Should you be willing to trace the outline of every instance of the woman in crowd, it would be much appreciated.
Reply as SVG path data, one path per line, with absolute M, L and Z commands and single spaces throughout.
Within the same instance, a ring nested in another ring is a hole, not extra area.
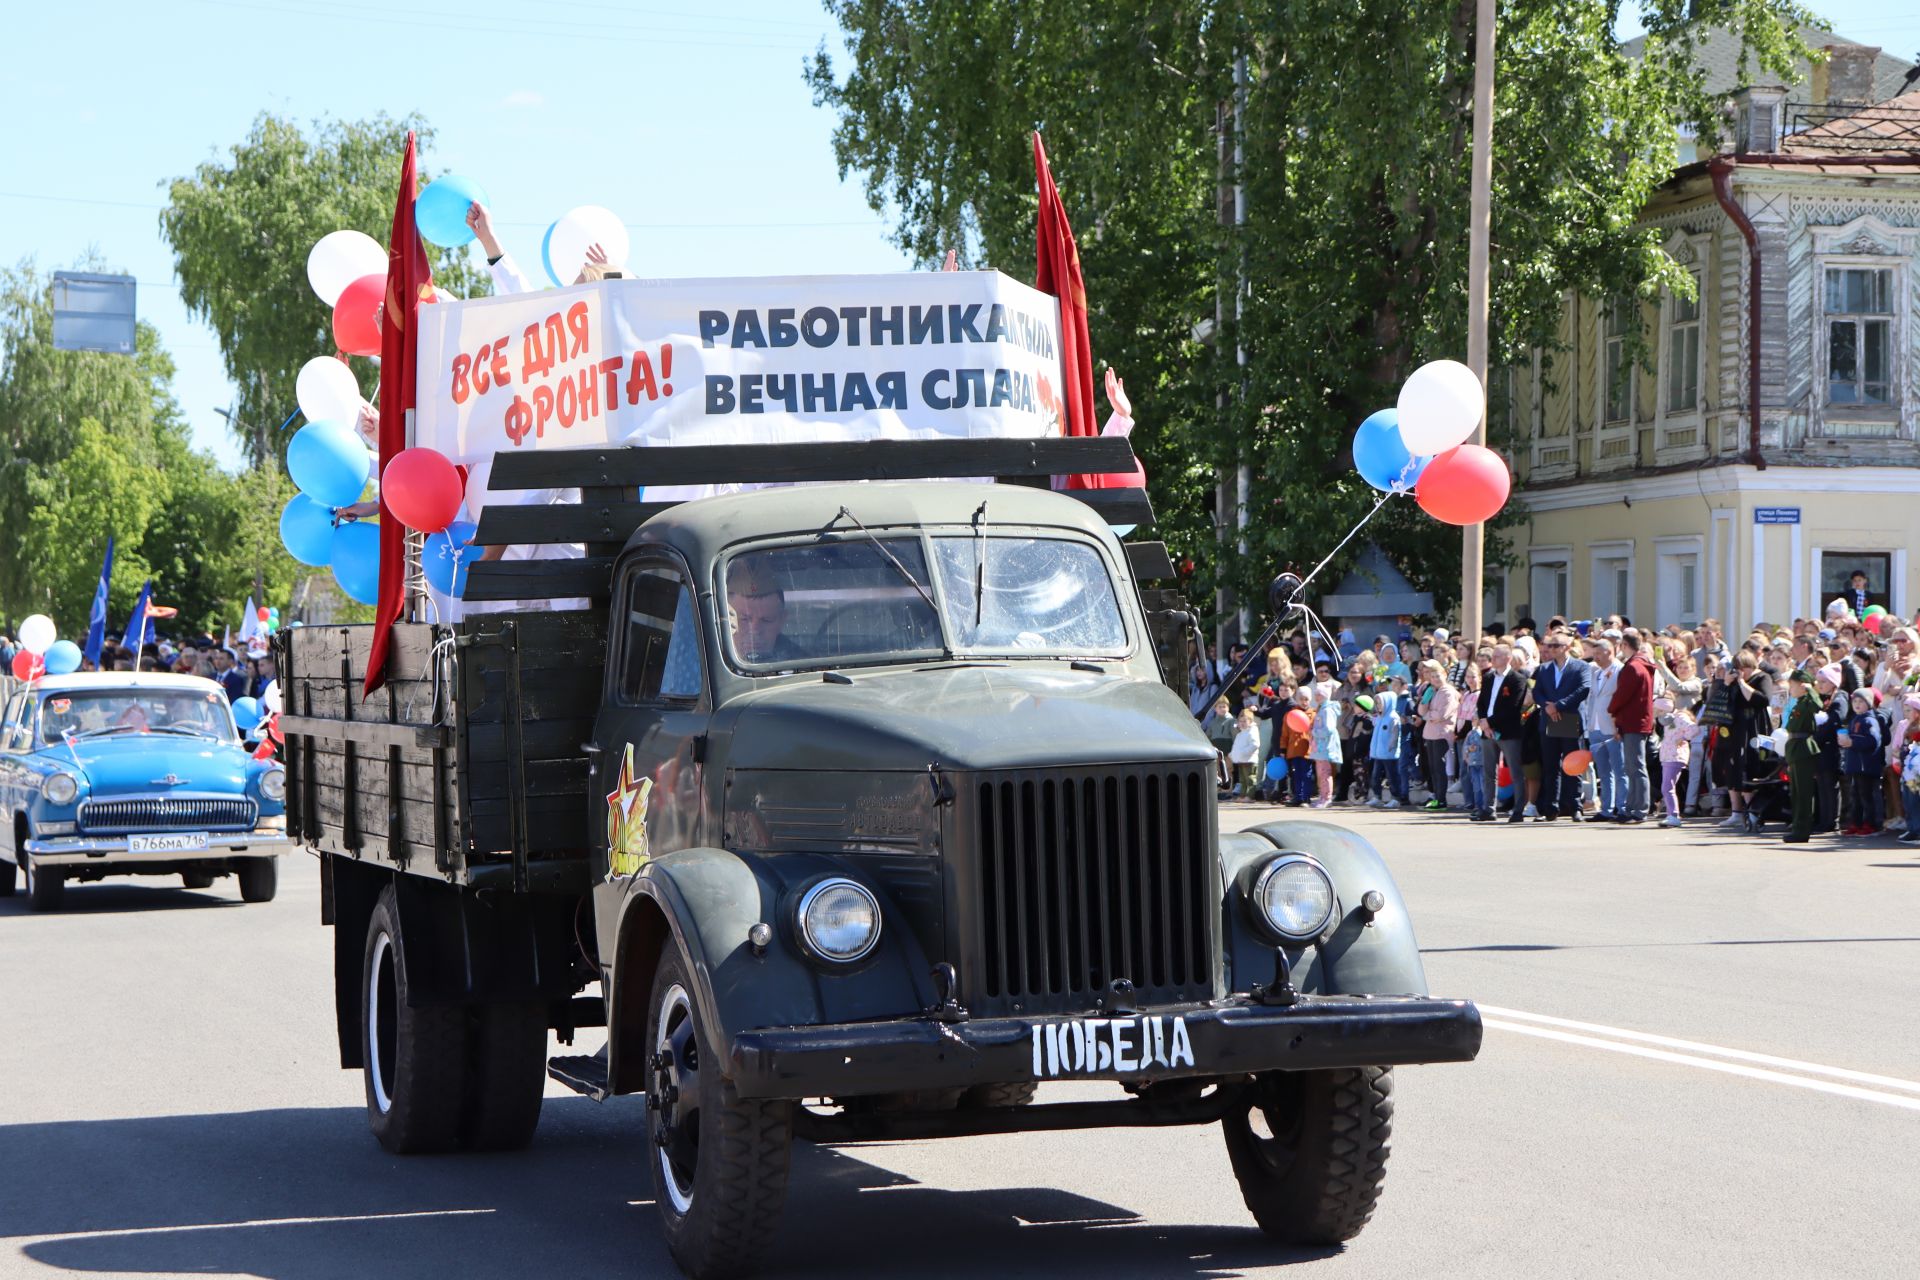
M 1761 669 L 1756 653 L 1744 645 L 1724 672 L 1730 715 L 1727 737 L 1718 745 L 1732 748 L 1723 752 L 1725 767 L 1716 772 L 1715 782 L 1729 790 L 1733 812 L 1721 825 L 1757 832 L 1761 825 L 1760 814 L 1751 810 L 1753 795 L 1751 781 L 1778 769 L 1776 760 L 1769 760 L 1751 744 L 1756 736 L 1772 734 L 1774 683 Z
M 1419 670 L 1426 689 L 1419 697 L 1421 745 L 1431 797 L 1424 808 L 1430 811 L 1445 811 L 1448 807 L 1446 800 L 1448 786 L 1447 763 L 1457 728 L 1460 709 L 1460 692 L 1449 682 L 1445 670 L 1437 660 L 1430 658 L 1421 662 Z

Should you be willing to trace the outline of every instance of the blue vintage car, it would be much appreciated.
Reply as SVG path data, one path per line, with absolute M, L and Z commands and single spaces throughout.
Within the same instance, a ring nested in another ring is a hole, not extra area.
M 0 724 L 0 840 L 6 840 L 6 856 L 0 862 L 0 896 L 11 895 L 23 873 L 33 909 L 56 908 L 67 883 L 128 874 L 181 875 L 187 888 L 206 888 L 216 877 L 233 874 L 246 902 L 270 901 L 277 888 L 277 855 L 285 849 L 285 772 L 276 762 L 255 760 L 243 744 L 223 689 L 210 679 L 162 674 L 94 673 L 42 678 L 11 696 Z

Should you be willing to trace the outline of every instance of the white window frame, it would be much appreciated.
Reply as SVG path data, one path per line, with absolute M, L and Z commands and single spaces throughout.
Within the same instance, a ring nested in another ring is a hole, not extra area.
M 1675 623 L 1691 628 L 1708 615 L 1706 586 L 1707 582 L 1704 538 L 1701 534 L 1654 538 L 1656 582 L 1654 627 Z M 1684 609 L 1677 580 L 1669 591 L 1668 562 L 1678 563 L 1691 557 L 1694 571 L 1694 600 L 1692 611 Z
M 1594 472 L 1630 469 L 1637 464 L 1638 365 L 1628 360 L 1620 374 L 1626 379 L 1625 418 L 1610 418 L 1612 396 L 1609 392 L 1616 363 L 1611 353 L 1616 342 L 1624 360 L 1626 334 L 1615 336 L 1609 332 L 1616 305 L 1636 325 L 1639 321 L 1640 301 L 1636 295 L 1629 295 L 1599 300 L 1595 336 L 1598 344 L 1594 399 L 1594 427 L 1589 469 Z
M 1812 393 L 1810 434 L 1829 439 L 1915 439 L 1914 375 L 1910 349 L 1914 339 L 1909 327 L 1914 284 L 1909 264 L 1920 254 L 1920 229 L 1895 227 L 1871 215 L 1863 215 L 1840 227 L 1815 228 L 1812 265 L 1812 375 L 1817 385 Z M 1828 403 L 1829 315 L 1826 305 L 1826 272 L 1845 269 L 1890 270 L 1889 403 L 1885 405 L 1835 404 Z
M 1637 598 L 1637 579 L 1634 541 L 1630 539 L 1601 541 L 1589 544 L 1589 597 L 1592 615 L 1597 618 L 1615 612 L 1631 617 L 1637 612 L 1633 604 Z M 1607 607 L 1601 600 L 1601 566 L 1602 560 L 1625 560 L 1626 578 L 1624 597 L 1615 607 Z
M 1568 545 L 1529 547 L 1527 559 L 1528 574 L 1527 583 L 1529 593 L 1528 610 L 1540 625 L 1544 626 L 1547 620 L 1557 613 L 1568 617 L 1572 616 L 1573 582 L 1572 565 L 1573 561 L 1572 546 Z M 1564 599 L 1556 602 L 1542 601 L 1535 587 L 1536 571 L 1548 567 L 1555 567 L 1562 571 L 1566 578 Z
M 1830 358 L 1832 324 L 1851 321 L 1862 338 L 1857 341 L 1862 389 L 1865 385 L 1865 330 L 1872 321 L 1885 322 L 1888 340 L 1884 371 L 1888 374 L 1886 400 L 1865 400 L 1833 401 L 1831 368 L 1824 358 L 1815 371 L 1820 385 L 1820 402 L 1824 408 L 1845 413 L 1881 415 L 1898 412 L 1900 399 L 1899 292 L 1901 272 L 1897 264 L 1879 260 L 1857 261 L 1824 257 L 1818 264 L 1819 332 Z M 1881 312 L 1832 311 L 1829 306 L 1829 287 L 1834 274 L 1862 271 L 1887 277 L 1887 311 Z

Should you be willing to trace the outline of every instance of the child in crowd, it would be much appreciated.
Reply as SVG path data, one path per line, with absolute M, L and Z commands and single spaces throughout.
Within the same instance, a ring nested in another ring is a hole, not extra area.
M 1377 694 L 1369 751 L 1372 765 L 1369 772 L 1370 806 L 1382 808 L 1398 808 L 1406 800 L 1406 786 L 1399 765 L 1404 716 L 1406 680 L 1396 675 L 1391 680 L 1389 688 Z
M 1255 769 L 1260 747 L 1257 718 L 1251 708 L 1242 711 L 1238 721 L 1238 730 L 1230 750 L 1229 758 L 1233 766 L 1234 778 L 1233 794 L 1237 797 L 1249 796 L 1256 784 Z
M 1312 691 L 1310 686 L 1302 686 L 1294 691 L 1291 706 L 1282 718 L 1282 748 L 1287 761 L 1288 804 L 1297 806 L 1309 803 L 1314 789 L 1314 770 L 1310 761 L 1312 741 Z
M 1325 809 L 1331 805 L 1333 797 L 1333 781 L 1336 769 L 1342 762 L 1342 748 L 1338 730 L 1339 708 L 1332 700 L 1328 685 L 1316 683 L 1311 693 L 1312 711 L 1309 756 L 1314 763 L 1316 795 L 1309 807 Z
M 1654 699 L 1653 706 L 1662 734 L 1659 748 L 1662 793 L 1666 814 L 1661 825 L 1677 828 L 1683 824 L 1682 808 L 1677 785 L 1680 777 L 1688 768 L 1691 761 L 1695 725 L 1691 712 L 1677 706 L 1671 697 L 1661 696 Z
M 1850 824 L 1841 831 L 1843 835 L 1866 836 L 1877 834 L 1882 824 L 1882 778 L 1884 755 L 1880 722 L 1873 710 L 1874 696 L 1870 689 L 1856 689 L 1851 698 L 1852 718 L 1837 737 L 1843 753 L 1843 767 L 1851 803 Z
M 1492 802 L 1484 793 L 1483 753 L 1492 748 L 1483 738 L 1476 723 L 1469 728 L 1461 747 L 1460 781 L 1465 805 L 1470 813 L 1478 813 L 1484 810 L 1491 812 Z M 1463 699 L 1463 704 L 1471 708 L 1473 699 Z
M 1904 721 L 1904 734 L 1902 756 L 1895 764 L 1900 797 L 1906 820 L 1905 830 L 1898 839 L 1903 844 L 1920 844 L 1920 695 L 1910 694 L 1903 699 Z

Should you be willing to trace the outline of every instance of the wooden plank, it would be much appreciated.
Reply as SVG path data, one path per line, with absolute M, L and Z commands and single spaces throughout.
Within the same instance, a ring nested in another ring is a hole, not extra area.
M 372 747 L 406 746 L 428 748 L 447 745 L 451 741 L 450 730 L 445 727 L 389 724 L 376 721 L 358 721 L 282 714 L 280 723 L 283 733 L 305 735 L 318 739 L 351 742 Z
M 1173 580 L 1177 575 L 1166 546 L 1163 542 L 1152 541 L 1148 542 L 1131 542 L 1124 544 L 1132 574 L 1139 581 Z
M 1065 495 L 1080 500 L 1109 524 L 1137 526 L 1151 524 L 1154 520 L 1154 510 L 1145 489 L 1129 488 L 1064 491 Z
M 675 502 L 598 502 L 589 500 L 578 504 L 552 504 L 533 506 L 489 506 L 483 510 L 474 541 L 482 545 L 623 542 L 646 520 L 679 504 Z
M 871 440 L 752 445 L 659 446 L 499 452 L 488 485 L 493 490 L 563 487 L 679 485 L 1032 476 L 1132 472 L 1137 462 L 1125 437 L 1011 439 Z
M 470 565 L 463 600 L 479 602 L 534 599 L 587 597 L 598 602 L 610 598 L 613 556 L 594 556 L 580 559 L 517 561 L 482 561 Z

